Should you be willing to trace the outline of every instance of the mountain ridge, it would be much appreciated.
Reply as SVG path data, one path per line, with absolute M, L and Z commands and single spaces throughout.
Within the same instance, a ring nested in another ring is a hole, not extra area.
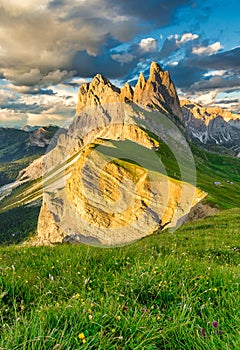
M 128 82 L 121 89 L 112 84 L 108 79 L 99 74 L 94 77 L 91 83 L 82 84 L 79 89 L 78 100 L 76 111 L 76 115 L 78 114 L 87 108 L 92 108 L 98 105 L 121 102 L 132 102 L 146 107 L 156 105 L 164 113 L 169 113 L 169 111 L 182 119 L 180 104 L 176 90 L 167 70 L 165 73 L 157 62 L 152 62 L 150 69 L 150 74 L 147 81 L 141 71 L 137 84 L 134 89 Z
M 194 141 L 199 142 L 203 145 L 217 145 L 230 150 L 234 156 L 240 156 L 240 143 L 239 139 L 240 125 L 240 115 L 215 107 L 203 107 L 194 102 L 184 99 L 180 100 L 177 91 L 168 71 L 164 71 L 157 62 L 152 62 L 150 68 L 149 77 L 147 80 L 142 71 L 134 88 L 127 82 L 121 89 L 112 84 L 108 79 L 99 74 L 96 75 L 90 83 L 82 84 L 79 89 L 76 115 L 85 110 L 93 108 L 100 105 L 116 103 L 122 102 L 131 103 L 145 107 L 156 109 L 166 115 L 172 120 L 177 123 L 180 128 L 184 127 L 184 133 Z

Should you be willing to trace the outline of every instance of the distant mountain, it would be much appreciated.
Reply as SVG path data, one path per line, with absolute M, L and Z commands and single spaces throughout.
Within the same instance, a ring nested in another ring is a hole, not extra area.
M 43 126 L 35 126 L 25 125 L 23 126 L 22 126 L 20 130 L 27 131 L 25 132 L 30 132 L 40 128 Z
M 13 181 L 17 178 L 19 172 L 26 167 L 31 163 L 37 158 L 45 154 L 47 150 L 48 146 L 54 135 L 60 128 L 56 126 L 49 126 L 44 128 L 40 127 L 39 128 L 27 131 L 22 130 L 13 128 L 0 128 L 0 186 L 4 185 Z
M 205 108 L 197 104 L 187 100 L 182 100 L 181 105 L 183 117 L 183 120 L 187 134 L 194 140 L 196 140 L 207 146 L 210 145 L 215 145 L 224 147 L 231 150 L 234 155 L 240 155 L 240 115 L 234 114 L 229 111 L 224 110 L 220 108 Z
M 9 162 L 18 160 L 27 157 L 35 155 L 41 155 L 45 153 L 48 146 L 52 138 L 59 128 L 60 127 L 54 126 L 50 126 L 46 127 L 40 127 L 36 129 L 30 131 L 26 131 L 13 128 L 6 128 L 0 127 L 0 162 Z

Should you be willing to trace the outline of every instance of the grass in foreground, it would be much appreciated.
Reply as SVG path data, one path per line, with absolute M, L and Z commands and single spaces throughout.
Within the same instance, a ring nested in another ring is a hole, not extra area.
M 231 350 L 240 348 L 239 273 L 239 254 L 240 210 L 236 209 L 193 223 L 189 223 L 174 233 L 167 232 L 149 237 L 129 246 L 110 249 L 102 249 L 80 245 L 57 245 L 53 247 L 35 247 L 13 246 L 0 249 L 1 261 L 0 294 L 1 326 L 0 350 L 31 349 L 37 350 L 70 349 L 146 349 L 219 350 L 227 349 Z

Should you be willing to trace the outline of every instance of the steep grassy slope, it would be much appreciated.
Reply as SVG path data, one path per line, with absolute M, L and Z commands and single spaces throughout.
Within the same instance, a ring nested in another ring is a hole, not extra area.
M 57 245 L 53 247 L 9 247 L 0 249 L 1 266 L 0 273 L 0 309 L 1 315 L 0 350 L 22 350 L 31 349 L 38 350 L 61 349 L 126 349 L 207 350 L 240 349 L 239 325 L 240 321 L 239 296 L 240 209 L 227 210 L 213 217 L 187 224 L 175 233 L 166 232 L 146 238 L 132 245 L 108 250 L 79 245 L 77 246 Z
M 36 159 L 44 153 L 43 149 L 42 151 L 38 150 L 34 155 L 22 158 L 14 161 L 6 162 L 0 162 L 0 186 L 13 182 L 17 177 L 20 171 L 21 170 L 25 168 L 30 164 Z
M 236 207 L 240 207 L 240 159 L 215 153 L 211 153 L 204 150 L 195 148 L 193 149 L 197 171 L 197 184 L 202 190 L 206 191 L 209 195 L 205 200 L 212 205 L 217 206 L 221 209 L 226 209 Z M 220 182 L 220 185 L 215 185 L 214 182 Z
M 193 148 L 197 173 L 197 186 L 210 195 L 204 201 L 221 209 L 227 209 L 240 207 L 240 159 L 214 153 L 210 153 L 200 148 Z M 41 196 L 41 181 L 40 180 L 27 184 L 25 184 L 13 190 L 12 195 L 4 198 L 0 203 L 0 211 L 1 215 L 7 215 L 10 219 L 13 212 L 6 213 L 6 211 L 18 207 L 17 211 L 20 218 L 18 224 L 20 235 L 11 236 L 11 232 L 12 222 L 4 220 L 4 224 L 0 225 L 1 233 L 0 240 L 0 244 L 6 244 L 21 241 L 23 237 L 26 237 L 26 230 L 29 220 L 24 204 L 31 198 L 36 199 Z M 180 177 L 179 167 L 173 154 L 166 144 L 160 141 L 160 146 L 157 153 L 165 167 L 167 174 L 171 177 L 179 179 Z M 34 226 L 36 230 L 39 210 L 33 210 L 31 217 L 31 229 L 29 233 L 30 235 Z M 149 168 L 154 170 L 155 164 L 144 162 Z M 119 155 L 116 142 L 114 147 L 117 155 Z M 143 154 L 135 154 L 133 159 L 135 159 Z M 102 147 L 102 151 L 105 150 L 106 152 L 111 148 L 107 148 Z M 216 186 L 213 182 L 221 182 L 221 184 Z M 146 150 L 146 154 L 152 151 Z M 126 158 L 124 164 L 126 167 Z

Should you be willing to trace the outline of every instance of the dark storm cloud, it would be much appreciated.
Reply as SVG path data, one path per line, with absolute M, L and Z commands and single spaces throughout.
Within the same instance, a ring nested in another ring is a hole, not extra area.
M 174 16 L 177 9 L 182 6 L 190 5 L 192 1 L 186 0 L 161 0 L 163 1 L 155 0 L 142 1 L 136 0 L 122 0 L 116 3 L 116 1 L 112 0 L 105 0 L 109 5 L 118 9 L 118 13 L 125 15 L 130 15 L 130 16 L 139 18 L 144 21 L 148 21 L 162 27 L 168 25 L 171 21 Z
M 2 109 L 12 110 L 17 113 L 21 112 L 22 113 L 33 113 L 38 114 L 42 113 L 45 109 L 45 108 L 36 103 L 30 105 L 25 103 L 15 102 L 9 102 L 11 103 L 1 104 L 1 109 L 4 110 Z
M 115 60 L 113 60 L 109 52 L 105 52 L 98 56 L 91 56 L 86 53 L 82 51 L 76 53 L 73 58 L 71 62 L 71 69 L 76 70 L 78 75 L 84 78 L 93 76 L 101 72 L 101 74 L 110 79 L 120 78 L 124 76 L 132 69 L 136 66 L 137 61 L 134 60 L 127 64 L 122 65 Z
M 165 40 L 160 52 L 159 56 L 162 58 L 163 58 L 167 57 L 171 55 L 179 49 L 179 47 L 176 42 L 176 39 L 172 38 L 171 39 L 167 39 Z
M 28 92 L 24 92 L 27 94 L 32 95 L 55 95 L 56 93 L 51 89 L 44 89 L 38 88 L 40 89 L 29 89 Z
M 233 75 L 228 77 L 220 76 L 214 76 L 209 79 L 203 79 L 194 83 L 190 88 L 190 90 L 194 92 L 195 91 L 215 90 L 220 89 L 236 89 L 239 87 L 240 77 L 238 76 Z
M 193 55 L 188 59 L 186 59 L 186 64 L 193 67 L 198 67 L 204 69 L 232 70 L 233 71 L 240 72 L 240 47 L 238 47 L 231 50 L 214 54 L 207 56 L 197 55 Z
M 215 104 L 228 104 L 239 103 L 239 100 L 237 99 L 227 99 L 229 100 L 225 99 L 223 100 L 216 100 Z
M 48 8 L 51 9 L 61 8 L 61 7 L 65 5 L 66 1 L 62 0 L 52 0 L 54 1 L 50 1 L 49 5 L 48 3 Z
M 125 0 L 120 1 L 106 0 L 71 1 L 57 0 L 49 1 L 47 5 L 45 0 L 39 0 L 37 4 L 24 0 L 12 6 L 10 1 L 3 0 L 0 5 L 0 69 L 4 77 L 18 86 L 24 85 L 33 86 L 38 85 L 57 84 L 65 79 L 67 74 L 61 74 L 65 72 L 73 74 L 72 69 L 76 70 L 75 75 L 82 73 L 86 76 L 92 77 L 96 72 L 102 72 L 112 78 L 118 78 L 132 68 L 137 59 L 122 65 L 113 60 L 109 51 L 121 43 L 126 43 L 133 39 L 136 34 L 140 35 L 147 31 L 169 25 L 180 7 L 191 4 L 189 0 L 165 0 L 159 1 L 151 0 L 147 1 Z M 112 69 L 106 66 L 112 65 Z
M 178 65 L 174 67 L 168 67 L 172 75 L 177 86 L 193 92 L 200 91 L 223 89 L 230 89 L 232 90 L 239 87 L 240 77 L 240 68 L 239 64 L 240 60 L 240 48 L 235 48 L 235 49 L 210 55 L 196 55 L 189 53 L 185 59 L 180 61 Z M 211 75 L 211 71 L 216 72 Z M 225 73 L 221 73 L 221 71 L 225 71 Z
M 168 70 L 176 86 L 182 89 L 187 89 L 193 84 L 200 79 L 201 79 L 206 70 L 198 68 L 193 69 L 192 67 L 186 66 L 184 60 L 181 60 L 178 65 L 174 66 L 170 65 L 165 65 L 164 68 Z

